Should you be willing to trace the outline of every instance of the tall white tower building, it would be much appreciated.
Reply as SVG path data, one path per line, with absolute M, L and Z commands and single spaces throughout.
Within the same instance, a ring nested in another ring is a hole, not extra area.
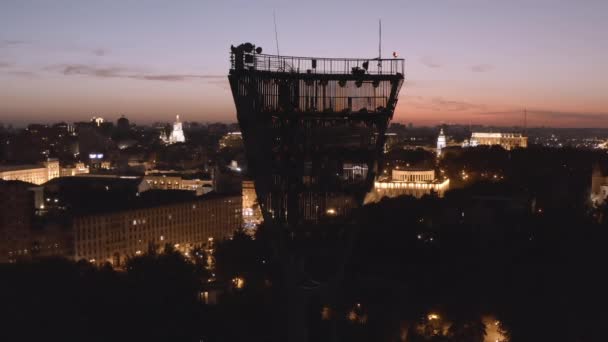
M 182 124 L 179 119 L 179 115 L 176 115 L 176 121 L 173 125 L 173 129 L 169 138 L 169 142 L 170 144 L 182 142 L 182 143 L 185 142 L 185 138 L 182 127 Z
M 440 156 L 442 152 L 442 149 L 446 147 L 446 137 L 445 137 L 443 129 L 441 129 L 437 141 L 437 155 Z

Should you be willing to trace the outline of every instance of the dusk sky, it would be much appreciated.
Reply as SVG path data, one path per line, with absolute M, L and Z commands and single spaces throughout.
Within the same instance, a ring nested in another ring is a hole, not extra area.
M 122 113 L 134 122 L 171 121 L 176 113 L 187 121 L 212 121 L 235 122 L 235 111 L 227 80 L 230 45 L 249 41 L 263 48 L 265 53 L 276 53 L 273 23 L 273 10 L 277 17 L 280 52 L 285 55 L 331 57 L 376 57 L 378 47 L 378 18 L 383 22 L 383 54 L 387 57 L 395 50 L 406 60 L 405 83 L 395 115 L 395 121 L 423 125 L 445 123 L 521 125 L 526 107 L 529 126 L 584 127 L 608 127 L 608 0 L 562 0 L 493 1 L 489 0 L 311 1 L 166 1 L 0 0 L 0 123 L 15 123 L 87 120 L 96 115 L 115 121 Z

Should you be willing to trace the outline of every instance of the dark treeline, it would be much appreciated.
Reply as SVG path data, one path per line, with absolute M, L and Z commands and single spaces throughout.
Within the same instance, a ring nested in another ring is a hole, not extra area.
M 4 312 L 2 334 L 8 337 L 6 341 L 199 341 L 213 324 L 212 315 L 198 301 L 201 286 L 200 277 L 204 275 L 204 269 L 188 261 L 179 253 L 168 247 L 162 255 L 154 253 L 132 259 L 128 264 L 126 272 L 117 272 L 110 267 L 96 268 L 84 261 L 76 263 L 60 259 L 48 259 L 19 264 L 1 265 L 1 301 Z
M 463 187 L 482 179 L 484 174 L 489 178 L 497 174 L 535 196 L 555 203 L 555 207 L 562 206 L 567 207 L 566 202 L 570 205 L 582 206 L 587 205 L 591 178 L 591 172 L 594 165 L 608 165 L 608 154 L 601 150 L 585 150 L 570 148 L 555 149 L 532 146 L 526 149 L 519 149 L 507 151 L 497 146 L 493 147 L 480 146 L 475 148 L 448 148 L 439 164 L 445 170 L 451 181 L 451 187 Z M 462 169 L 472 177 L 464 183 L 461 177 Z
M 353 299 L 369 303 L 369 328 L 375 330 L 374 336 L 382 336 L 387 332 L 397 333 L 395 327 L 405 324 L 409 327 L 410 341 L 417 341 L 415 327 L 429 311 L 441 312 L 450 321 L 473 327 L 486 314 L 498 319 L 512 341 L 602 341 L 604 333 L 601 322 L 607 317 L 602 312 L 606 302 L 605 288 L 608 284 L 603 273 L 608 254 L 603 246 L 608 234 L 605 225 L 592 222 L 580 213 L 569 210 L 517 215 L 512 212 L 495 212 L 491 225 L 467 217 L 470 213 L 465 210 L 462 222 L 442 223 L 439 214 L 447 208 L 470 208 L 461 196 L 448 196 L 444 199 L 427 198 L 420 200 L 401 198 L 390 200 L 366 208 L 365 214 L 367 221 L 360 233 L 359 244 L 353 256 L 349 281 L 344 282 Z M 437 336 L 437 340 L 460 341 L 459 339 L 442 339 Z M 474 341 L 470 335 L 465 341 Z

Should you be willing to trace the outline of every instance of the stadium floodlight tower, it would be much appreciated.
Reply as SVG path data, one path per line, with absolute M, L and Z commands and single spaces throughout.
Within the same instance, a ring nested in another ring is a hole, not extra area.
M 337 234 L 338 240 L 347 241 L 347 236 L 340 237 L 348 227 L 347 221 L 351 211 L 362 205 L 366 194 L 373 185 L 384 143 L 387 126 L 393 115 L 404 78 L 404 59 L 358 58 L 323 58 L 297 57 L 262 54 L 262 49 L 250 43 L 231 47 L 231 68 L 228 76 L 245 145 L 249 171 L 255 182 L 255 188 L 266 226 L 280 235 L 282 259 L 289 260 L 307 258 L 314 253 L 301 242 L 317 235 Z M 308 260 L 285 266 L 287 271 L 292 274 L 292 280 L 300 287 L 312 287 L 321 283 L 311 270 L 302 270 L 296 265 L 311 264 Z M 321 248 L 317 243 L 314 249 L 322 255 Z

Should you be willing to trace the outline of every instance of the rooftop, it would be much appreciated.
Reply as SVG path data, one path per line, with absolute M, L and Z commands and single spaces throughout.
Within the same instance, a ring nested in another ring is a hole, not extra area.
M 45 168 L 45 166 L 38 164 L 24 164 L 20 165 L 0 165 L 0 172 L 13 171 L 26 170 L 37 169 L 41 169 Z
M 308 74 L 353 75 L 404 75 L 404 59 L 396 58 L 387 59 L 373 58 L 334 58 L 312 57 L 302 57 L 262 54 L 260 47 L 256 48 L 253 44 L 245 43 L 231 49 L 231 70 L 239 70 L 243 69 L 263 71 L 293 73 Z
M 0 187 L 16 187 L 27 188 L 38 187 L 38 185 L 31 183 L 26 182 L 17 180 L 4 180 L 0 179 Z
M 152 173 L 148 173 L 144 176 L 153 177 L 178 177 L 182 179 L 189 180 L 212 180 L 210 175 L 206 173 L 201 172 L 195 173 L 190 173 L 170 172 L 150 172 Z
M 141 191 L 142 178 L 74 177 L 59 177 L 44 184 L 45 198 L 53 200 L 58 199 L 58 204 L 70 215 L 89 215 L 124 211 L 161 206 L 193 201 L 204 200 L 233 195 L 227 194 L 208 193 L 203 196 L 196 196 L 195 192 L 184 190 L 149 190 Z
M 473 138 L 477 137 L 480 138 L 507 138 L 522 137 L 524 136 L 520 133 L 497 133 L 477 132 L 473 132 L 472 135 Z

